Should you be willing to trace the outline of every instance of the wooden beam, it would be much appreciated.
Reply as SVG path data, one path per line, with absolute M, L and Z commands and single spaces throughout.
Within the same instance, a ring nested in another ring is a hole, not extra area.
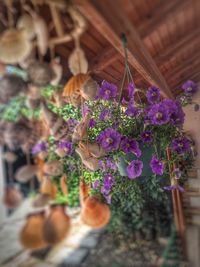
M 124 11 L 122 3 L 118 0 L 113 1 L 111 0 L 97 1 L 99 0 L 74 0 L 73 4 L 74 2 L 82 13 L 90 22 L 115 48 L 119 52 L 123 55 L 123 50 L 121 41 L 120 36 L 122 32 L 126 34 L 128 41 L 128 58 L 129 62 L 150 84 L 154 84 L 160 87 L 164 96 L 174 98 L 163 76 L 139 36 L 137 32 Z
M 137 28 L 139 33 L 140 33 L 141 38 L 145 38 L 152 33 L 155 29 L 159 28 L 162 24 L 166 22 L 166 20 L 172 19 L 175 14 L 183 9 L 185 9 L 187 5 L 191 4 L 191 0 L 178 0 L 168 1 L 164 0 L 166 1 L 159 1 L 159 3 L 157 7 L 152 10 L 148 17 L 144 18 L 138 26 Z
M 99 54 L 93 58 L 90 62 L 90 68 L 92 72 L 96 72 L 96 73 L 104 69 L 110 65 L 115 61 L 120 58 L 120 54 L 111 46 L 110 46 L 108 47 L 107 47 Z

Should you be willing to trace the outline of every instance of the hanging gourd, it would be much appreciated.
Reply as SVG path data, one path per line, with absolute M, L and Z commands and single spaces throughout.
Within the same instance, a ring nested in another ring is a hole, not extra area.
M 65 212 L 65 205 L 52 205 L 51 208 L 50 213 L 44 224 L 43 229 L 44 238 L 47 243 L 51 245 L 55 245 L 59 243 L 64 240 L 69 232 L 70 228 L 70 218 Z
M 98 159 L 92 156 L 89 151 L 87 147 L 88 146 L 83 143 L 79 143 L 79 147 L 76 148 L 76 152 L 78 153 L 81 158 L 82 162 L 89 170 L 93 171 L 97 171 L 99 168 L 99 163 Z
M 40 87 L 48 85 L 54 77 L 54 73 L 50 65 L 44 62 L 35 61 L 31 63 L 30 64 L 27 69 L 27 72 L 29 79 L 33 85 Z
M 5 160 L 10 163 L 14 163 L 17 159 L 17 158 L 16 154 L 12 153 L 14 152 L 8 151 L 4 153 L 3 154 L 2 158 Z
M 24 15 L 20 16 L 17 22 L 17 29 L 22 30 L 23 30 L 25 34 L 27 39 L 30 40 L 32 40 L 35 36 L 35 27 L 33 19 L 29 14 L 22 14 Z
M 93 100 L 97 97 L 98 93 L 99 87 L 96 81 L 91 78 L 93 77 L 88 76 L 88 77 L 85 81 L 80 89 L 81 96 L 86 100 Z
M 90 118 L 90 117 L 89 113 L 85 115 L 80 122 L 81 123 L 78 123 L 74 129 L 72 136 L 72 139 L 73 143 L 78 143 L 76 142 L 82 141 L 82 140 L 87 138 L 87 129 L 89 124 Z
M 44 173 L 50 176 L 58 176 L 62 174 L 63 172 L 64 171 L 62 162 L 61 162 L 57 160 L 53 160 L 46 162 L 44 165 Z
M 85 54 L 83 50 L 80 45 L 80 39 L 79 41 L 80 36 L 77 36 L 75 39 L 75 48 L 69 56 L 68 60 L 68 64 L 69 68 L 73 75 L 76 75 L 82 73 L 82 74 L 86 74 L 88 70 L 88 62 L 85 56 Z
M 28 89 L 27 85 L 22 78 L 16 75 L 12 74 L 5 74 L 0 80 L 0 102 L 4 104 L 5 104 L 13 97 L 19 94 L 20 93 L 25 93 Z
M 60 187 L 62 192 L 66 197 L 68 195 L 68 191 L 67 180 L 67 176 L 65 175 L 63 175 L 60 180 Z
M 54 73 L 54 76 L 52 80 L 51 78 L 51 84 L 55 86 L 58 85 L 62 78 L 63 70 L 63 68 L 61 64 L 60 63 L 60 59 L 58 58 L 54 58 L 51 60 L 51 64 L 50 65 Z
M 25 248 L 34 250 L 41 249 L 47 247 L 47 244 L 44 239 L 43 234 L 43 230 L 45 219 L 45 214 L 43 210 L 42 212 L 40 212 L 28 215 L 27 218 L 26 222 L 20 233 L 20 241 L 21 243 Z
M 50 131 L 50 134 L 52 134 L 56 140 L 62 140 L 62 139 L 66 140 L 70 138 L 71 133 L 67 124 L 63 119 L 63 118 L 54 113 L 48 108 L 46 103 L 43 101 L 41 105 L 42 109 L 43 117 L 43 119 L 48 127 Z
M 4 193 L 3 202 L 7 208 L 12 209 L 14 209 L 18 207 L 21 203 L 23 198 L 21 193 L 18 188 L 17 185 L 13 184 L 11 184 L 7 186 Z
M 30 53 L 32 48 L 32 43 L 28 40 L 24 30 L 11 29 L 7 29 L 9 30 L 4 31 L 0 38 L 0 61 L 1 61 L 7 64 L 14 64 L 19 63 L 19 62 L 24 60 Z
M 50 196 L 53 199 L 55 199 L 57 193 L 57 189 L 55 185 L 52 182 L 50 177 L 46 176 L 42 179 L 42 181 L 40 187 L 40 193 L 43 194 Z
M 34 175 L 36 175 L 37 171 L 38 170 L 36 165 L 29 164 L 24 166 L 23 166 L 19 168 L 15 174 L 15 178 L 18 182 L 23 183 L 25 183 L 29 181 L 33 178 Z
M 103 227 L 107 225 L 110 219 L 111 213 L 110 215 L 110 210 L 108 206 L 100 201 L 98 197 L 94 196 L 89 197 L 88 192 L 87 186 L 85 183 L 83 179 L 82 178 L 80 185 L 80 200 L 82 204 L 82 207 L 80 217 L 83 223 L 84 223 L 94 228 L 99 228 Z
M 87 144 L 85 144 L 82 142 L 81 141 L 81 145 L 85 147 L 91 155 L 93 157 L 98 158 L 102 157 L 106 155 L 106 151 L 97 143 L 95 142 L 93 143 L 87 142 Z

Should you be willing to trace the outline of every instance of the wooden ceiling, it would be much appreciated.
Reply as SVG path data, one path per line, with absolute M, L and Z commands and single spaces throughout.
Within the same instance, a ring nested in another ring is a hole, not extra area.
M 200 12 L 200 0 L 73 0 L 73 2 L 88 21 L 88 28 L 81 38 L 81 44 L 86 54 L 89 63 L 90 69 L 97 80 L 100 81 L 104 79 L 114 83 L 119 86 L 122 79 L 124 67 L 124 59 L 120 36 L 123 31 L 126 35 L 128 40 L 128 55 L 130 67 L 137 87 L 145 88 L 152 84 L 157 84 L 161 89 L 164 96 L 174 97 L 180 92 L 181 84 L 189 78 L 200 83 L 200 20 L 199 16 Z M 56 47 L 56 54 L 61 57 L 61 61 L 64 67 L 65 79 L 68 79 L 71 75 L 67 63 L 68 57 L 74 46 L 73 41 Z M 49 11 L 45 6 L 41 6 L 40 11 L 49 23 L 50 16 Z M 66 15 L 64 9 L 62 14 Z

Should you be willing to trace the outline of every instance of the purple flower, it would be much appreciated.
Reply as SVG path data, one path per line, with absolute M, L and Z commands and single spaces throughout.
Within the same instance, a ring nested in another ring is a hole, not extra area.
M 153 155 L 151 160 L 150 162 L 150 166 L 152 170 L 153 173 L 157 175 L 163 175 L 164 171 L 164 163 L 158 159 L 157 160 L 156 156 Z
M 91 108 L 87 105 L 85 104 L 83 105 L 82 116 L 84 117 L 89 113 L 91 112 Z
M 184 188 L 179 185 L 171 185 L 169 186 L 164 186 L 163 189 L 169 191 L 175 190 L 176 189 L 180 191 L 180 192 L 184 192 Z
M 58 148 L 63 149 L 64 149 L 67 154 L 70 155 L 73 153 L 73 147 L 71 142 L 67 141 L 59 141 L 59 143 L 57 145 Z
M 100 169 L 103 171 L 107 171 L 105 170 L 109 169 L 116 171 L 117 170 L 117 166 L 113 160 L 113 159 L 109 157 L 105 157 L 103 160 L 99 160 L 99 164 L 98 164 Z
M 129 99 L 133 99 L 134 98 L 135 88 L 135 84 L 132 82 L 131 81 L 128 85 L 128 95 Z
M 139 177 L 142 173 L 143 166 L 143 162 L 140 160 L 134 160 L 130 162 L 126 169 L 127 171 L 128 177 L 131 179 L 136 179 L 134 178 Z
M 93 184 L 93 189 L 97 189 L 99 187 L 100 183 L 101 182 L 97 179 L 96 179 Z
M 134 106 L 133 102 L 131 101 L 133 100 L 129 101 L 127 108 L 125 112 L 126 115 L 132 117 L 134 117 L 138 115 L 139 113 L 139 109 L 135 107 Z
M 104 175 L 104 186 L 107 188 L 111 188 L 113 186 L 114 182 L 115 181 L 113 176 L 111 174 L 108 174 Z
M 33 146 L 32 149 L 32 154 L 34 155 L 39 153 L 43 151 L 47 151 L 48 149 L 48 143 L 46 142 L 43 142 L 39 143 Z
M 108 205 L 109 204 L 110 205 L 112 201 L 112 197 L 109 193 L 109 195 L 104 195 L 104 197 Z
M 197 91 L 198 87 L 196 83 L 191 80 L 189 80 L 185 82 L 182 86 L 183 91 L 188 94 L 193 94 Z
M 110 151 L 118 149 L 120 143 L 121 137 L 121 135 L 115 130 L 111 128 L 108 128 L 101 132 L 97 138 L 97 142 L 99 142 L 101 144 L 102 148 L 106 150 L 106 151 Z
M 146 125 L 150 125 L 151 123 L 151 121 L 149 117 L 147 116 L 145 116 L 144 119 L 144 124 Z
M 92 117 L 89 121 L 88 127 L 90 128 L 94 128 L 96 125 L 96 120 L 93 118 Z
M 134 154 L 138 157 L 142 156 L 141 155 L 141 150 L 140 150 L 138 142 L 133 139 L 127 138 L 129 137 L 123 136 L 125 137 L 122 137 L 120 146 L 123 152 L 127 154 L 128 153 L 132 153 Z
M 152 132 L 150 131 L 145 131 L 141 133 L 141 138 L 143 143 L 151 143 L 153 141 Z
M 169 99 L 165 99 L 164 101 L 163 99 L 162 105 L 165 106 L 166 110 L 168 110 L 169 115 L 170 117 L 170 121 L 173 125 L 177 126 L 181 126 L 184 122 L 184 119 L 185 115 L 182 109 L 180 102 L 171 100 Z
M 179 137 L 172 140 L 171 147 L 173 151 L 179 154 L 183 154 L 188 152 L 191 151 L 190 140 L 185 137 Z
M 112 189 L 108 187 L 103 185 L 101 188 L 101 194 L 105 195 L 104 196 L 109 194 L 111 190 Z
M 159 88 L 155 86 L 152 86 L 148 88 L 146 95 L 147 99 L 150 104 L 154 104 L 159 102 L 160 100 L 160 90 Z
M 99 120 L 102 121 L 107 121 L 110 117 L 110 110 L 108 108 L 104 108 L 100 114 L 99 116 Z
M 159 103 L 161 104 L 156 104 L 152 105 L 149 111 L 148 112 L 148 117 L 150 118 L 151 122 L 151 124 L 156 125 L 162 125 L 168 123 L 170 118 L 169 113 L 169 111 L 163 103 Z
M 69 118 L 67 121 L 67 123 L 70 128 L 74 128 L 78 123 L 78 121 L 77 120 L 73 118 Z
M 100 88 L 99 87 L 98 98 L 106 100 L 109 100 L 115 98 L 117 94 L 117 88 L 114 84 L 110 83 L 106 82 L 108 81 L 103 81 L 103 82 Z

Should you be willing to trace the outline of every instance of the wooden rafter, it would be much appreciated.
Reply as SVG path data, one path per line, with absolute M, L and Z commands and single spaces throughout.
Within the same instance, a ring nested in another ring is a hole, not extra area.
M 151 84 L 155 84 L 161 88 L 163 95 L 169 97 L 174 98 L 163 76 L 143 43 L 134 27 L 129 20 L 126 13 L 124 11 L 122 3 L 118 0 L 113 1 L 111 0 L 97 1 L 83 0 L 74 0 L 74 2 L 82 13 L 90 22 L 115 48 L 119 52 L 123 55 L 123 50 L 120 37 L 121 33 L 124 32 L 128 39 L 128 59 L 130 64 Z

